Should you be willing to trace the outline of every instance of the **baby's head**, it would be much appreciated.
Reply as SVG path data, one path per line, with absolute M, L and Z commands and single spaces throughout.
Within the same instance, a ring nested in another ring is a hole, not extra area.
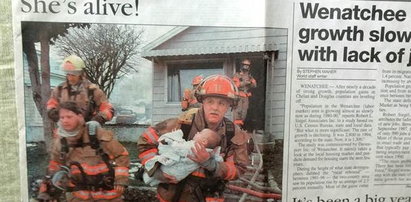
M 204 129 L 201 131 L 196 133 L 194 137 L 193 138 L 194 141 L 199 142 L 201 142 L 206 146 L 204 147 L 212 149 L 216 147 L 220 144 L 221 137 L 214 131 L 210 129 Z

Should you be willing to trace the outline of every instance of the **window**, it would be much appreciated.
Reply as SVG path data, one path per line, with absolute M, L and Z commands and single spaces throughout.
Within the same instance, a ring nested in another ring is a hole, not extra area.
M 168 73 L 167 77 L 168 87 L 167 98 L 168 96 L 168 102 L 180 102 L 182 98 L 183 93 L 185 88 L 192 88 L 191 82 L 194 77 L 198 75 L 202 75 L 204 77 L 214 74 L 224 74 L 223 67 L 223 62 L 205 62 L 203 63 L 194 63 L 176 64 L 172 64 L 168 65 Z

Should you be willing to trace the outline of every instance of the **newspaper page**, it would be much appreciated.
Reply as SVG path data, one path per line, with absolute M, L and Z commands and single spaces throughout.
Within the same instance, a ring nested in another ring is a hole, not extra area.
M 411 62 L 409 2 L 377 1 L 253 1 L 241 0 L 213 1 L 164 0 L 152 1 L 130 0 L 21 0 L 13 2 L 13 32 L 16 96 L 19 136 L 20 200 L 25 201 L 36 199 L 38 190 L 38 179 L 45 175 L 49 154 L 40 150 L 50 144 L 53 125 L 47 113 L 51 89 L 58 89 L 58 84 L 66 82 L 66 75 L 61 69 L 64 58 L 73 53 L 84 58 L 87 68 L 96 67 L 108 57 L 114 55 L 103 51 L 112 51 L 98 44 L 120 44 L 117 48 L 128 48 L 124 69 L 107 71 L 121 74 L 106 85 L 103 77 L 97 77 L 98 68 L 86 70 L 87 76 L 105 92 L 115 110 L 113 118 L 102 126 L 114 131 L 118 140 L 129 150 L 133 167 L 139 163 L 135 142 L 148 126 L 181 114 L 181 102 L 185 88 L 190 88 L 193 77 L 200 75 L 204 77 L 214 74 L 223 74 L 231 77 L 240 70 L 245 58 L 252 64 L 250 72 L 258 84 L 250 91 L 248 112 L 241 126 L 253 137 L 248 150 L 250 164 L 242 180 L 226 183 L 224 195 L 226 201 L 358 202 L 411 202 L 410 187 L 410 121 L 408 109 L 410 72 L 407 70 Z M 149 196 L 150 191 L 155 191 L 134 178 L 136 171 L 130 168 L 130 184 L 124 195 L 126 201 L 155 201 L 155 194 Z M 146 198 L 132 198 L 140 193 L 131 191 L 142 188 Z M 229 110 L 225 116 L 235 121 L 237 114 Z M 103 53 L 107 54 L 104 59 L 98 57 Z
M 409 89 L 410 79 L 410 31 L 409 2 L 377 1 L 355 1 L 350 2 L 295 2 L 293 6 L 294 18 L 293 22 L 291 83 L 289 100 L 290 112 L 288 151 L 286 197 L 288 201 L 317 201 L 363 201 L 367 202 L 410 201 L 410 114 L 409 109 L 410 93 Z

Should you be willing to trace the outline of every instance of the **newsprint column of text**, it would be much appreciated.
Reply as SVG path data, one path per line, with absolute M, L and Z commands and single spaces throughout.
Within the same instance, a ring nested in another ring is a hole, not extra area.
M 411 3 L 403 2 L 347 1 L 343 2 L 295 2 L 294 7 L 294 17 L 292 43 L 292 67 L 290 71 L 290 113 L 288 151 L 287 201 L 298 202 L 400 202 L 411 201 L 411 45 Z

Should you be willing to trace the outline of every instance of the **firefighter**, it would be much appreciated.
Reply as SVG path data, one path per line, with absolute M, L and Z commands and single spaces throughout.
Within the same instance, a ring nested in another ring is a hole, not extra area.
M 248 108 L 249 106 L 249 98 L 251 95 L 250 89 L 256 87 L 257 85 L 256 80 L 250 75 L 249 70 L 250 72 L 251 63 L 249 59 L 243 59 L 241 65 L 240 72 L 235 73 L 233 77 L 233 80 L 235 84 L 239 90 L 239 100 L 238 105 L 234 110 L 234 122 L 235 124 L 240 126 L 241 128 L 244 124 L 244 121 L 246 117 Z
M 53 141 L 46 179 L 54 179 L 52 180 L 44 180 L 40 187 L 38 198 L 41 201 L 49 201 L 57 199 L 59 197 L 55 190 L 65 189 L 67 201 L 71 202 L 78 201 L 122 201 L 122 194 L 128 184 L 129 168 L 130 162 L 128 152 L 114 137 L 113 132 L 96 127 L 94 135 L 89 134 L 88 124 L 85 123 L 82 110 L 75 102 L 64 102 L 59 104 L 59 126 L 56 131 Z M 56 177 L 61 176 L 61 172 L 66 172 L 68 180 L 65 182 L 54 182 Z
M 213 75 L 204 79 L 199 85 L 195 94 L 197 99 L 203 105 L 198 109 L 192 109 L 184 113 L 178 118 L 174 118 L 168 119 L 153 126 L 148 128 L 138 139 L 138 146 L 139 158 L 143 165 L 152 158 L 158 155 L 158 137 L 166 133 L 178 129 L 182 130 L 184 135 L 183 138 L 187 140 L 192 140 L 195 134 L 205 128 L 209 128 L 221 136 L 221 140 L 219 144 L 223 158 L 223 162 L 219 162 L 212 157 L 212 153 L 207 152 L 204 145 L 200 143 L 196 143 L 194 149 L 192 147 L 193 155 L 188 157 L 200 165 L 200 168 L 193 172 L 189 176 L 178 182 L 175 178 L 162 172 L 159 168 L 160 164 L 155 165 L 150 169 L 146 169 L 146 173 L 150 176 L 154 177 L 162 182 L 157 187 L 158 199 L 162 202 L 186 201 L 187 202 L 222 201 L 225 187 L 225 182 L 236 179 L 245 172 L 246 167 L 249 163 L 249 159 L 247 151 L 247 142 L 250 136 L 228 119 L 224 117 L 229 108 L 236 105 L 238 90 L 230 78 L 222 75 Z
M 71 55 L 64 59 L 62 66 L 62 70 L 66 73 L 66 81 L 57 86 L 52 92 L 47 104 L 48 117 L 55 122 L 57 122 L 59 117 L 58 112 L 58 107 L 61 102 L 72 101 L 76 102 L 81 109 L 84 117 L 86 121 L 95 120 L 101 124 L 112 119 L 113 115 L 113 108 L 103 91 L 97 85 L 92 83 L 84 77 L 83 69 L 85 68 L 85 63 L 81 58 L 75 55 Z
M 183 99 L 181 102 L 182 111 L 184 111 L 188 110 L 192 108 L 199 108 L 201 105 L 202 104 L 198 102 L 195 96 L 195 91 L 197 87 L 203 79 L 204 78 L 200 75 L 197 76 L 192 79 L 192 84 L 193 88 L 191 89 L 188 88 L 184 90 L 184 94 Z

